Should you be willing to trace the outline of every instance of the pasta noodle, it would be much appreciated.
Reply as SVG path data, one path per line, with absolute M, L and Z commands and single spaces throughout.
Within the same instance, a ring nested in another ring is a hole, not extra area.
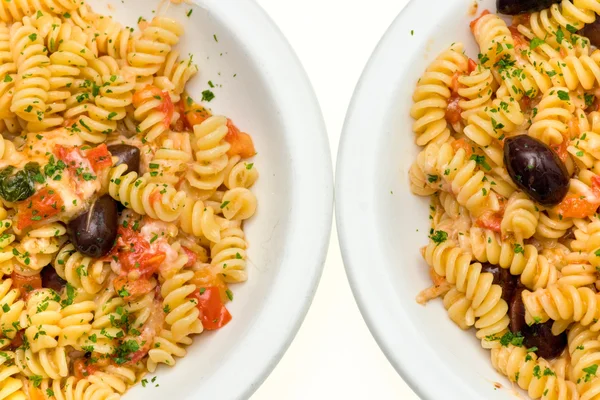
M 184 32 L 182 24 L 158 11 L 152 21 L 139 20 L 138 29 L 126 28 L 111 17 L 96 13 L 83 0 L 0 0 L 0 257 L 0 399 L 95 400 L 117 400 L 162 364 L 172 367 L 185 354 L 197 335 L 222 328 L 233 318 L 226 306 L 234 298 L 230 286 L 248 280 L 249 246 L 243 227 L 256 212 L 259 200 L 251 190 L 260 176 L 252 158 L 256 153 L 251 136 L 239 129 L 229 117 L 215 116 L 186 92 L 188 82 L 200 72 L 191 54 L 183 59 L 178 44 Z
M 408 172 L 410 190 L 418 196 L 431 196 L 429 241 L 421 250 L 432 284 L 416 297 L 420 305 L 440 296 L 449 318 L 462 330 L 473 330 L 483 348 L 491 350 L 491 365 L 534 398 L 595 399 L 600 395 L 600 378 L 595 374 L 600 363 L 600 219 L 600 114 L 597 109 L 600 81 L 600 50 L 578 30 L 595 21 L 600 8 L 596 2 L 563 0 L 547 9 L 514 18 L 511 27 L 498 15 L 485 11 L 469 25 L 481 52 L 471 60 L 458 42 L 443 51 L 426 69 L 416 86 L 410 111 L 419 152 Z M 230 190 L 218 199 L 225 203 L 234 193 L 229 180 L 236 167 L 232 158 L 226 170 L 225 184 Z M 236 219 L 225 206 L 223 217 Z M 246 182 L 243 174 L 235 182 Z

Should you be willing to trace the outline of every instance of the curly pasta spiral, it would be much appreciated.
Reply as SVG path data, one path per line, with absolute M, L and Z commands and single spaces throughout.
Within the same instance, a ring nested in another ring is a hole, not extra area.
M 560 216 L 556 213 L 551 211 L 544 211 L 539 214 L 539 221 L 536 230 L 535 237 L 539 239 L 557 239 L 563 237 L 566 233 L 574 224 L 573 219 Z
M 62 14 L 68 11 L 72 11 L 78 7 L 79 1 L 75 0 L 16 0 L 12 1 L 3 1 L 0 7 L 0 19 L 5 22 L 10 23 L 23 19 L 23 17 L 35 14 L 39 9 L 47 12 L 51 12 L 55 14 Z
M 18 289 L 12 287 L 13 279 L 8 279 L 0 282 L 0 337 L 5 337 L 12 340 L 16 335 L 20 327 L 19 323 L 22 313 L 25 308 L 25 302 L 20 297 L 20 293 Z M 2 347 L 2 342 L 0 338 L 0 347 Z
M 467 299 L 472 301 L 473 316 L 480 319 L 474 324 L 478 330 L 477 337 L 481 339 L 504 331 L 509 326 L 509 319 L 507 315 L 508 307 L 507 303 L 501 298 L 502 290 L 500 286 L 493 283 L 493 275 L 482 271 L 482 267 L 480 263 L 471 264 L 472 256 L 457 247 L 454 242 L 449 240 L 438 245 L 432 241 L 423 251 L 423 255 L 429 266 L 433 268 L 438 275 L 445 277 L 448 282 L 455 285 L 457 290 L 465 294 Z
M 256 196 L 249 190 L 243 187 L 239 187 L 226 191 L 223 197 L 223 202 L 220 207 L 222 210 L 223 214 L 227 219 L 234 220 L 244 220 L 253 216 L 256 210 L 257 204 Z
M 181 24 L 169 18 L 163 17 L 155 17 L 148 26 L 143 30 L 142 35 L 138 38 L 133 39 L 133 51 L 127 53 L 127 61 L 129 65 L 123 69 L 138 77 L 147 77 L 156 74 L 165 62 L 167 56 L 171 51 L 172 46 L 178 43 L 179 37 L 183 32 L 183 28 Z
M 568 344 L 568 350 L 571 357 L 571 367 L 569 373 L 569 378 L 573 381 L 577 383 L 579 392 L 582 399 L 595 399 L 600 389 L 600 382 L 597 377 L 587 374 L 586 371 L 590 367 L 600 362 L 600 342 L 598 338 L 598 332 L 593 332 L 586 327 L 580 324 L 575 324 L 569 331 L 567 336 Z
M 532 289 L 544 288 L 551 284 L 556 283 L 560 275 L 555 265 L 549 262 L 545 256 L 539 255 L 537 249 L 532 245 L 521 246 L 520 244 L 503 241 L 498 234 L 492 231 L 476 227 L 471 227 L 470 234 L 471 250 L 475 259 L 480 262 L 488 262 L 494 265 L 499 265 L 503 268 L 509 269 L 512 275 L 520 276 L 520 280 L 527 288 Z
M 461 98 L 458 104 L 463 111 L 462 115 L 465 119 L 465 114 L 470 110 L 487 105 L 496 89 L 496 83 L 490 69 L 479 66 L 478 68 L 467 75 L 458 76 L 459 89 L 458 87 L 458 94 Z
M 168 55 L 164 63 L 158 72 L 158 75 L 167 77 L 174 86 L 173 93 L 178 96 L 182 94 L 187 83 L 198 71 L 198 66 L 192 62 L 192 59 L 186 60 L 179 60 L 179 51 L 173 50 Z
M 167 330 L 162 330 L 159 335 L 156 336 L 154 340 L 153 347 L 149 352 L 149 356 L 147 364 L 148 371 L 154 372 L 159 364 L 164 364 L 170 366 L 175 366 L 175 357 L 179 358 L 184 357 L 187 353 L 184 346 L 188 346 L 192 343 L 192 339 L 186 336 L 178 341 L 175 340 L 171 331 Z
M 108 55 L 118 60 L 126 60 L 132 37 L 132 33 L 129 29 L 125 29 L 122 25 L 113 19 L 112 16 L 106 16 L 98 21 L 98 36 L 96 41 L 98 46 L 99 54 Z
M 133 210 L 141 215 L 148 215 L 152 218 L 167 222 L 174 222 L 182 213 L 186 196 L 185 192 L 177 191 L 172 185 L 166 184 L 149 183 L 147 176 L 138 177 L 137 173 L 133 171 L 123 176 L 123 174 L 127 169 L 127 164 L 123 164 L 113 167 L 109 172 L 109 194 L 116 200 L 121 202 L 124 206 Z
M 104 286 L 110 273 L 110 267 L 109 263 L 99 260 L 95 260 L 89 257 L 83 255 L 76 250 L 73 244 L 69 243 L 61 248 L 53 261 L 53 265 L 58 275 L 76 288 L 83 288 L 86 293 L 93 294 L 98 293 Z
M 181 149 L 177 149 L 171 139 L 166 139 L 155 153 L 149 165 L 151 171 L 150 174 L 150 180 L 153 182 L 160 182 L 169 183 L 175 186 L 181 179 L 181 175 L 188 169 L 187 164 L 191 159 L 191 154 Z
M 62 317 L 60 304 L 58 303 L 59 297 L 55 292 L 49 289 L 40 289 L 31 293 L 26 303 L 26 308 L 28 317 L 29 325 L 25 330 L 25 334 L 33 352 L 37 353 L 44 349 L 52 349 L 57 347 L 58 343 L 57 339 L 61 333 L 61 329 L 59 324 Z
M 215 218 L 215 214 L 213 208 L 204 204 L 201 200 L 194 201 L 190 198 L 186 198 L 184 205 L 183 211 L 180 218 L 180 225 L 182 230 L 186 233 L 199 237 L 203 237 L 214 243 L 220 242 L 221 238 L 220 227 Z
M 225 282 L 232 283 L 237 283 L 247 281 L 246 263 L 247 265 L 246 257 L 247 258 L 246 250 L 248 246 L 243 230 L 239 227 L 230 227 L 221 231 L 221 240 L 212 246 L 211 251 L 211 255 L 212 259 L 211 264 L 214 272 L 218 275 L 222 277 Z
M 193 144 L 195 161 L 192 165 L 186 176 L 188 183 L 194 188 L 198 189 L 207 198 L 223 183 L 225 170 L 227 166 L 228 160 L 227 152 L 231 146 L 225 140 L 228 130 L 226 117 L 221 116 L 213 116 L 204 121 L 200 124 L 194 126 L 194 139 Z
M 498 347 L 491 350 L 491 360 L 493 365 L 496 370 L 504 375 L 512 382 L 517 383 L 520 388 L 525 389 L 531 399 L 537 399 L 543 397 L 553 398 L 559 400 L 563 400 L 580 399 L 575 384 L 557 376 L 555 372 L 550 368 L 550 364 L 544 358 L 538 358 L 536 354 L 532 352 L 528 352 L 526 348 L 510 345 L 507 347 Z
M 28 377 L 39 376 L 46 378 L 59 379 L 68 376 L 69 372 L 68 359 L 66 351 L 64 347 L 60 346 L 52 349 L 44 349 L 39 352 L 35 353 L 30 349 L 25 350 L 20 348 L 15 351 L 15 362 L 21 373 Z
M 514 235 L 517 242 L 522 243 L 523 239 L 527 239 L 533 236 L 537 228 L 539 217 L 539 212 L 534 202 L 530 200 L 528 196 L 522 192 L 516 192 L 509 198 L 502 221 L 501 226 L 502 233 L 505 237 L 510 234 Z
M 14 358 L 14 354 L 9 352 L 3 352 L 0 356 L 0 399 L 13 400 L 25 400 L 28 398 L 22 390 L 23 384 L 21 380 L 13 377 L 19 373 L 19 369 L 14 365 L 9 366 L 4 364 L 13 360 Z
M 537 115 L 532 119 L 532 124 L 528 131 L 530 135 L 549 145 L 556 145 L 562 142 L 569 128 L 568 123 L 573 117 L 575 111 L 575 107 L 572 101 L 567 88 L 554 88 L 546 93 L 537 107 Z
M 84 379 L 78 379 L 72 376 L 65 379 L 52 380 L 44 379 L 41 383 L 39 392 L 43 399 L 48 400 L 77 400 L 81 399 L 86 400 L 120 400 L 120 395 L 116 391 L 107 384 L 98 381 L 94 374 Z
M 14 246 L 15 259 L 17 262 L 16 267 L 20 274 L 29 275 L 36 274 L 44 267 L 50 263 L 62 245 L 67 240 L 66 233 L 66 228 L 61 223 L 51 223 L 44 226 L 29 231 L 25 237 L 21 239 L 20 243 Z
M 508 133 L 512 132 L 525 122 L 525 118 L 521 110 L 518 102 L 511 97 L 506 97 L 494 99 L 490 104 L 481 107 L 473 111 L 468 117 L 466 126 L 464 129 L 464 134 L 480 146 L 489 146 L 494 138 L 500 140 Z
M 447 102 L 451 95 L 450 86 L 455 73 L 463 73 L 468 70 L 468 59 L 462 52 L 464 46 L 460 43 L 456 43 L 442 53 L 438 57 L 428 68 L 417 84 L 413 97 L 415 103 L 412 107 L 410 113 L 415 120 L 413 130 L 417 136 L 416 143 L 420 146 L 424 146 L 431 142 L 442 143 L 448 139 L 450 134 L 445 117 Z
M 504 58 L 515 59 L 514 46 L 512 35 L 505 22 L 498 16 L 494 14 L 487 14 L 478 19 L 472 27 L 472 31 L 476 41 L 479 46 L 481 54 L 485 56 L 482 60 L 482 64 L 489 67 L 497 65 L 497 61 Z
M 50 85 L 49 81 L 51 73 L 47 67 L 50 63 L 41 35 L 33 26 L 24 26 L 21 22 L 13 24 L 11 28 L 11 39 L 10 46 L 19 71 L 15 84 L 15 93 L 12 99 L 10 110 L 26 121 L 30 122 L 43 121 Z
M 93 313 L 96 308 L 96 304 L 92 301 L 84 301 L 80 302 L 77 302 L 64 308 L 61 310 L 62 318 L 58 325 L 62 330 L 58 342 L 60 346 L 71 346 L 77 349 L 81 350 L 80 340 L 82 337 L 90 332 L 92 328 L 91 322 L 94 317 Z

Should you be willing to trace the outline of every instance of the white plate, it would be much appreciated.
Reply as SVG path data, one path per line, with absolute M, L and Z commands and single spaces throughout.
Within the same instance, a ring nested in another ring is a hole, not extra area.
M 179 47 L 183 56 L 192 53 L 201 70 L 188 86 L 189 92 L 198 102 L 210 79 L 216 87 L 211 89 L 217 97 L 207 105 L 216 113 L 228 116 L 242 129 L 252 134 L 258 154 L 253 161 L 261 174 L 253 189 L 259 200 L 258 212 L 246 226 L 249 249 L 249 282 L 232 286 L 234 301 L 228 305 L 234 320 L 224 328 L 198 336 L 184 357 L 172 368 L 159 368 L 157 381 L 144 388 L 137 386 L 125 399 L 244 399 L 250 397 L 278 362 L 294 337 L 311 303 L 322 269 L 330 234 L 333 203 L 332 166 L 325 128 L 317 101 L 303 68 L 282 34 L 261 8 L 253 0 L 203 0 L 191 5 L 169 5 L 166 15 L 173 16 L 185 25 L 185 33 Z M 135 26 L 140 15 L 150 21 L 160 1 L 156 0 L 90 0 L 95 11 L 112 14 L 124 25 Z
M 336 206 L 337 224 L 344 261 L 351 285 L 362 313 L 372 333 L 390 361 L 416 393 L 424 399 L 514 399 L 511 384 L 495 372 L 490 362 L 490 352 L 482 349 L 473 331 L 464 332 L 451 322 L 439 299 L 424 307 L 414 302 L 418 292 L 431 284 L 426 264 L 418 249 L 428 243 L 428 199 L 412 195 L 409 189 L 408 170 L 419 150 L 414 143 L 413 122 L 409 114 L 412 94 L 418 79 L 432 60 L 453 42 L 463 41 L 470 57 L 477 59 L 478 49 L 469 29 L 469 23 L 474 17 L 468 14 L 474 0 L 414 0 L 408 5 L 391 26 L 371 58 L 356 89 L 348 114 L 338 156 L 336 183 Z M 494 0 L 479 1 L 479 10 L 495 10 Z M 505 390 L 495 390 L 494 382 L 501 382 Z

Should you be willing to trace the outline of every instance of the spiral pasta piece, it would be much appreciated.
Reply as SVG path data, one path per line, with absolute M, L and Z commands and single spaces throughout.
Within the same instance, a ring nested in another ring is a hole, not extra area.
M 187 83 L 198 71 L 198 66 L 192 62 L 191 56 L 188 60 L 179 60 L 179 51 L 173 50 L 168 55 L 164 63 L 158 72 L 158 75 L 167 77 L 174 86 L 173 93 L 177 96 L 182 94 Z
M 66 12 L 76 9 L 79 3 L 79 0 L 14 0 L 12 1 L 3 1 L 0 6 L 0 20 L 9 23 L 23 19 L 24 17 L 34 15 L 39 10 L 56 14 L 63 14 Z
M 0 349 L 2 346 L 2 337 L 13 339 L 22 326 L 19 325 L 22 312 L 25 308 L 25 302 L 20 298 L 20 294 L 18 289 L 12 287 L 13 282 L 11 278 L 0 282 Z
M 525 122 L 525 118 L 520 108 L 519 104 L 514 98 L 506 96 L 506 97 L 494 99 L 490 104 L 487 104 L 473 111 L 468 117 L 467 124 L 464 129 L 464 134 L 470 139 L 481 146 L 489 146 L 494 139 L 502 140 L 507 134 L 512 132 Z
M 109 194 L 116 200 L 121 202 L 124 206 L 133 210 L 141 215 L 148 215 L 152 218 L 167 222 L 173 222 L 182 214 L 186 196 L 185 192 L 178 191 L 171 185 L 165 184 L 149 183 L 147 176 L 138 177 L 137 173 L 132 171 L 125 175 L 122 174 L 127 170 L 127 164 L 123 164 L 113 167 L 109 172 Z
M 215 243 L 219 242 L 221 239 L 220 227 L 215 218 L 215 214 L 213 208 L 204 204 L 201 200 L 194 201 L 190 198 L 186 198 L 180 220 L 181 229 L 186 233 L 199 237 L 203 237 Z
M 53 261 L 53 265 L 58 275 L 76 288 L 82 288 L 86 293 L 93 294 L 98 293 L 104 286 L 110 273 L 110 264 L 101 260 L 95 260 L 89 257 L 83 255 L 75 249 L 74 245 L 69 243 L 61 248 Z
M 573 219 L 564 217 L 552 211 L 545 211 L 540 213 L 535 235 L 534 236 L 539 239 L 557 239 L 563 237 L 566 233 L 574 224 Z
M 194 162 L 191 167 L 186 176 L 188 183 L 194 188 L 198 189 L 202 194 L 203 199 L 210 197 L 224 181 L 225 171 L 228 161 L 227 152 L 231 146 L 225 140 L 228 130 L 226 118 L 221 116 L 213 116 L 198 125 L 194 126 L 194 139 L 193 144 L 194 152 Z
M 580 136 L 570 140 L 567 150 L 575 161 L 577 165 L 580 169 L 588 169 L 596 173 L 600 172 L 600 135 L 592 131 L 584 131 Z
M 515 60 L 514 43 L 512 35 L 505 22 L 498 16 L 494 14 L 481 15 L 482 16 L 476 20 L 471 29 L 482 54 L 480 61 L 484 66 L 498 68 L 498 61 L 504 59 Z
M 99 378 L 95 378 L 95 374 L 83 379 L 78 379 L 72 376 L 65 379 L 52 380 L 46 379 L 42 380 L 38 393 L 45 400 L 76 400 L 81 399 L 88 400 L 119 400 L 121 395 L 108 385 L 102 382 L 99 382 Z
M 14 358 L 14 353 L 4 352 L 0 354 L 0 399 L 15 400 L 25 400 L 28 398 L 22 390 L 23 382 L 19 379 L 15 377 L 19 372 L 19 369 L 14 365 L 8 365 Z
M 539 218 L 539 212 L 535 204 L 531 201 L 527 195 L 522 192 L 515 192 L 508 201 L 502 221 L 501 225 L 502 235 L 507 236 L 510 234 L 514 235 L 516 241 L 520 243 L 525 239 L 532 237 L 536 231 Z
M 39 376 L 43 378 L 59 379 L 68 376 L 69 372 L 68 359 L 66 351 L 64 347 L 60 346 L 52 349 L 44 349 L 36 353 L 29 349 L 18 348 L 15 352 L 15 362 L 21 373 L 28 377 Z
M 571 358 L 571 367 L 569 372 L 569 376 L 571 380 L 577 383 L 578 389 L 582 399 L 596 399 L 600 390 L 600 382 L 595 375 L 590 373 L 591 369 L 595 369 L 600 361 L 600 343 L 597 332 L 593 332 L 586 327 L 576 323 L 570 330 L 567 336 L 568 344 L 568 348 Z
M 211 263 L 214 273 L 222 277 L 225 282 L 232 283 L 237 283 L 247 281 L 246 263 L 247 265 L 247 255 L 246 250 L 248 247 L 243 230 L 238 227 L 232 226 L 221 231 L 221 240 L 212 246 L 211 251 L 211 255 L 212 259 Z
M 442 143 L 448 139 L 450 134 L 445 117 L 446 110 L 451 93 L 450 88 L 454 74 L 467 72 L 468 68 L 468 59 L 462 52 L 464 46 L 460 43 L 456 43 L 440 54 L 437 58 L 428 68 L 418 82 L 413 96 L 414 104 L 411 109 L 410 114 L 415 121 L 413 125 L 413 130 L 417 136 L 416 143 L 420 146 L 424 146 L 431 142 Z
M 29 325 L 25 331 L 25 335 L 30 345 L 33 352 L 37 353 L 45 349 L 52 349 L 58 346 L 58 338 L 62 331 L 59 325 L 62 318 L 61 309 L 59 302 L 60 299 L 56 293 L 50 289 L 38 289 L 31 293 L 26 303 L 27 318 Z
M 59 326 L 62 330 L 58 342 L 59 346 L 71 346 L 79 350 L 81 349 L 81 338 L 88 334 L 92 328 L 91 322 L 94 317 L 93 313 L 96 308 L 96 304 L 92 301 L 84 301 L 80 302 L 77 302 L 62 309 L 61 312 L 62 318 L 59 323 Z
M 41 35 L 33 26 L 26 26 L 19 22 L 14 24 L 11 28 L 11 40 L 10 45 L 18 70 L 18 74 L 15 84 L 15 89 L 10 110 L 27 122 L 38 122 L 43 120 L 50 87 L 50 80 L 51 72 L 47 67 L 50 63 Z
M 249 190 L 243 187 L 239 187 L 226 191 L 223 197 L 223 201 L 220 207 L 222 210 L 223 214 L 227 219 L 234 220 L 244 220 L 253 216 L 257 207 L 257 200 L 255 195 Z
M 154 156 L 149 164 L 150 172 L 150 182 L 163 182 L 175 185 L 181 180 L 182 176 L 186 171 L 188 167 L 187 163 L 191 160 L 192 157 L 190 153 L 181 149 L 177 149 L 171 139 L 167 139 L 162 144 L 160 148 L 155 152 Z
M 496 89 L 496 83 L 490 69 L 479 66 L 479 67 L 467 75 L 458 76 L 459 89 L 457 90 L 458 94 L 461 98 L 458 104 L 462 111 L 463 109 L 462 117 L 466 118 L 464 113 L 468 114 L 469 110 L 475 109 L 479 107 L 487 105 L 487 103 L 491 101 L 492 95 Z
M 532 352 L 528 352 L 526 348 L 510 345 L 495 348 L 491 350 L 491 358 L 492 364 L 496 370 L 506 376 L 511 382 L 515 382 L 521 389 L 525 390 L 531 399 L 536 399 L 548 396 L 548 397 L 563 400 L 580 399 L 575 384 L 557 376 L 555 372 L 550 368 L 550 364 L 544 358 L 538 358 L 536 354 Z
M 126 60 L 127 58 L 128 51 L 132 38 L 132 34 L 130 30 L 124 28 L 121 24 L 117 22 L 110 16 L 106 16 L 98 21 L 98 35 L 96 39 L 97 44 L 100 55 L 108 55 L 118 60 Z
M 123 69 L 137 77 L 147 77 L 156 74 L 164 63 L 173 46 L 177 44 L 183 31 L 182 25 L 174 20 L 166 17 L 155 17 L 150 23 L 142 32 L 141 37 L 133 39 L 133 51 L 127 53 L 127 58 L 128 66 Z
M 552 88 L 542 99 L 537 108 L 537 113 L 529 130 L 529 134 L 539 140 L 549 145 L 556 145 L 561 144 L 569 128 L 568 123 L 573 117 L 575 107 L 571 99 L 568 89 L 564 88 Z
M 44 267 L 50 263 L 62 245 L 67 240 L 66 233 L 66 228 L 61 223 L 49 223 L 51 224 L 31 230 L 21 239 L 20 243 L 16 244 L 13 250 L 14 258 L 17 262 L 15 266 L 20 274 L 31 276 L 38 273 Z
M 174 366 L 176 361 L 174 357 L 183 358 L 187 353 L 184 346 L 188 346 L 192 343 L 192 339 L 186 336 L 179 341 L 175 340 L 171 331 L 167 330 L 162 330 L 155 338 L 153 344 L 153 348 L 149 350 L 147 366 L 149 372 L 154 372 L 159 364 L 164 364 L 170 366 Z

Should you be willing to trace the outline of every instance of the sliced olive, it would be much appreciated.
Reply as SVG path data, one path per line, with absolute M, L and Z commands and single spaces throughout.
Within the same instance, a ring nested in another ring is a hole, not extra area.
M 516 185 L 538 203 L 547 206 L 557 205 L 565 198 L 569 188 L 569 174 L 564 164 L 553 150 L 542 142 L 528 135 L 519 135 L 505 140 L 504 147 L 504 161 L 509 174 Z
M 116 144 L 108 146 L 108 149 L 112 156 L 119 157 L 116 165 L 127 164 L 128 168 L 126 172 L 130 172 L 133 171 L 139 174 L 140 170 L 140 149 L 134 146 L 125 144 Z
M 502 290 L 502 298 L 509 304 L 513 296 L 514 292 L 517 287 L 518 282 L 518 278 L 510 273 L 508 269 L 505 269 L 498 266 L 487 263 L 482 263 L 482 272 L 488 272 L 492 274 L 494 278 L 493 283 L 501 286 Z
M 523 345 L 529 348 L 537 348 L 536 353 L 538 356 L 547 359 L 552 359 L 558 357 L 567 345 L 567 337 L 565 331 L 556 337 L 551 330 L 553 321 L 551 320 L 541 324 L 534 324 L 530 326 L 525 322 L 525 307 L 522 298 L 522 293 L 525 288 L 521 287 L 514 292 L 512 301 L 509 304 L 510 330 L 514 333 L 520 332 L 524 338 Z
M 85 255 L 96 258 L 104 256 L 112 249 L 117 235 L 118 223 L 118 219 L 117 202 L 107 195 L 97 199 L 85 213 L 72 220 L 68 225 L 70 237 L 72 242 L 78 251 Z
M 47 265 L 47 266 L 43 268 L 41 272 L 42 286 L 44 288 L 48 288 L 52 289 L 58 293 L 60 293 L 65 286 L 67 282 L 60 277 L 56 271 L 51 265 Z
M 526 13 L 530 13 L 540 11 L 550 7 L 551 5 L 556 4 L 561 2 L 561 0 L 497 0 L 496 4 L 497 6 L 497 11 L 500 13 L 510 15 L 514 15 Z

